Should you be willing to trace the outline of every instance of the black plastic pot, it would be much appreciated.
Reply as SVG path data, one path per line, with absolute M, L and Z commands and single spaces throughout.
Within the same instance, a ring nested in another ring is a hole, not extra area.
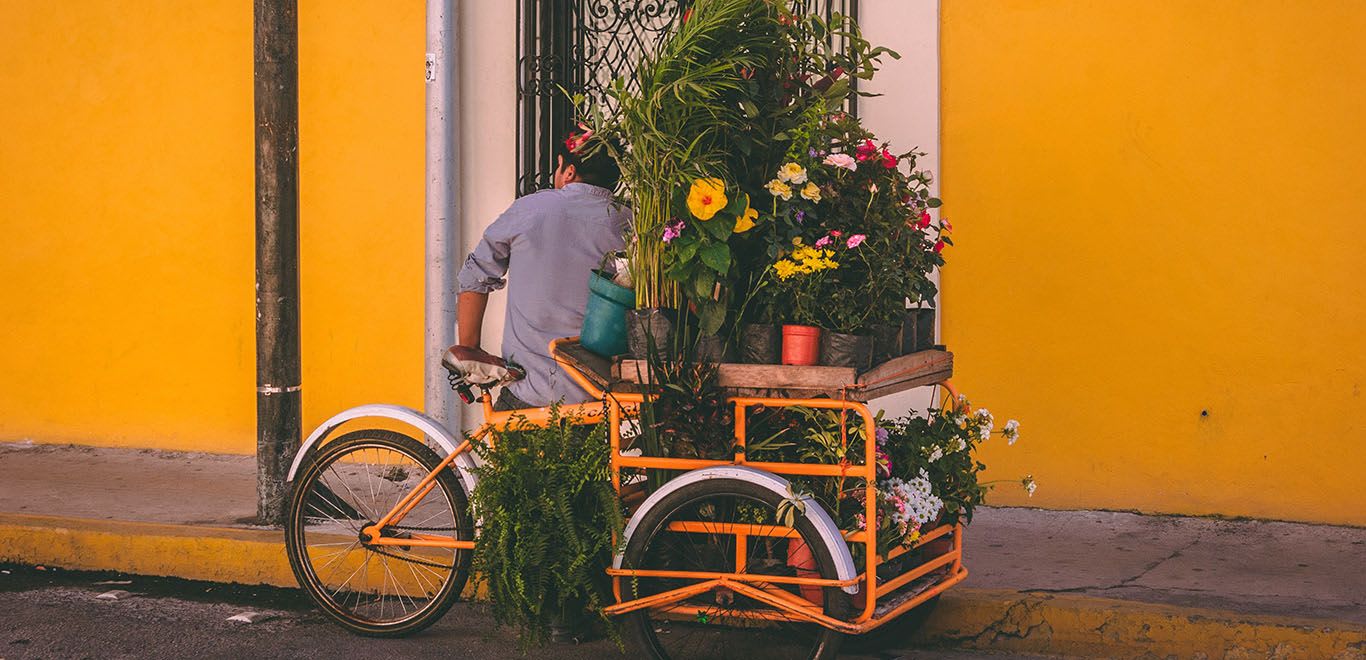
M 851 335 L 826 331 L 821 333 L 820 359 L 819 364 L 826 366 L 834 366 L 853 367 L 860 370 L 871 368 L 873 338 L 869 335 Z
M 634 359 L 649 359 L 649 348 L 652 344 L 657 355 L 667 355 L 672 346 L 674 322 L 672 310 L 658 308 L 630 309 L 626 314 L 628 351 Z
M 740 362 L 754 364 L 778 364 L 780 355 L 781 335 L 779 326 L 771 324 L 748 324 L 743 327 L 740 340 Z
M 872 365 L 878 365 L 902 355 L 901 334 L 901 328 L 896 325 L 887 324 L 874 326 L 870 329 L 873 341 L 872 356 Z
M 923 308 L 921 309 L 909 309 L 903 318 L 901 343 L 903 354 L 932 349 L 935 343 L 934 334 L 934 320 L 935 310 L 931 308 Z
M 697 338 L 697 362 L 729 362 L 731 354 L 725 340 L 716 334 Z

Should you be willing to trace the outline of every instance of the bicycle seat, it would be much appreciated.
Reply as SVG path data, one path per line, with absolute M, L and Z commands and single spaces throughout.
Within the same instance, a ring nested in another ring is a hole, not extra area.
M 443 356 L 442 363 L 446 369 L 464 381 L 471 384 L 489 387 L 506 384 L 525 377 L 525 371 L 516 365 L 509 365 L 502 358 L 491 355 L 481 350 L 464 346 L 456 345 L 450 347 Z

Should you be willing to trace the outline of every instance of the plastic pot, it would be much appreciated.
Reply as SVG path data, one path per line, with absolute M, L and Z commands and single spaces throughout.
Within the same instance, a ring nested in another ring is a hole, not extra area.
M 809 547 L 802 538 L 789 539 L 786 564 L 794 569 L 798 577 L 805 578 L 821 578 L 813 553 Z M 817 605 L 823 605 L 824 601 L 822 587 L 804 584 L 799 586 L 800 593 L 803 598 Z
M 730 356 L 730 352 L 726 343 L 722 337 L 715 335 L 699 337 L 696 352 L 696 358 L 698 362 L 726 362 Z
M 783 365 L 809 366 L 817 363 L 820 355 L 820 345 L 821 329 L 813 326 L 799 325 L 782 325 L 782 341 L 781 360 Z
M 616 284 L 595 269 L 589 276 L 589 295 L 580 336 L 580 344 L 597 354 L 610 357 L 624 353 L 628 350 L 626 323 L 626 313 L 634 307 L 635 297 L 632 290 Z
M 781 334 L 778 326 L 771 324 L 747 324 L 742 329 L 740 349 L 740 359 L 742 363 L 759 364 L 774 364 L 779 363 L 781 339 Z
M 878 365 L 884 363 L 902 354 L 901 337 L 901 327 L 897 325 L 887 324 L 872 326 L 871 331 L 873 344 L 872 351 L 872 365 Z
M 860 370 L 865 370 L 871 367 L 873 339 L 870 335 L 856 335 L 828 332 L 824 332 L 821 337 L 820 358 L 820 365 L 830 366 L 851 367 Z
M 626 318 L 628 351 L 634 359 L 649 359 L 649 346 L 653 344 L 656 355 L 667 356 L 672 346 L 673 322 L 673 311 L 661 308 L 630 309 L 625 314 Z
M 902 330 L 902 353 L 906 354 L 930 349 L 935 345 L 934 334 L 934 320 L 935 310 L 932 308 L 908 309 L 903 317 Z

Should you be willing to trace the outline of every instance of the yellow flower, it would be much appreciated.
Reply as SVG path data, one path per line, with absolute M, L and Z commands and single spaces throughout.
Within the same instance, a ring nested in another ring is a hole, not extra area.
M 745 210 L 736 218 L 736 222 L 732 233 L 742 233 L 752 229 L 755 225 L 755 221 L 758 216 L 758 212 L 747 205 Z
M 786 280 L 793 276 L 799 268 L 792 262 L 783 258 L 774 264 L 774 268 L 776 272 L 781 280 Z
M 766 188 L 771 195 L 782 198 L 784 200 L 790 200 L 792 196 L 792 190 L 790 186 L 775 178 L 766 184 Z
M 696 179 L 692 184 L 687 200 L 688 207 L 692 214 L 700 220 L 709 220 L 718 212 L 727 205 L 728 201 L 725 192 L 723 182 L 718 178 Z
M 790 162 L 780 167 L 777 177 L 780 181 L 799 185 L 807 181 L 807 172 L 803 167 L 794 162 Z
M 812 182 L 808 182 L 801 191 L 801 196 L 806 199 L 818 203 L 821 201 L 821 195 L 819 187 Z

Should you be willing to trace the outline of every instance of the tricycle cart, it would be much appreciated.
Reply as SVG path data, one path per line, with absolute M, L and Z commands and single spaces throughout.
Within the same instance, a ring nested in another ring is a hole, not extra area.
M 878 553 L 876 419 L 865 403 L 870 398 L 929 384 L 939 387 L 945 406 L 959 405 L 949 384 L 953 355 L 936 349 L 898 357 L 863 374 L 849 368 L 722 364 L 717 370 L 734 426 L 734 455 L 716 459 L 648 456 L 629 444 L 645 396 L 646 369 L 638 361 L 610 361 L 581 348 L 573 338 L 552 342 L 551 351 L 566 372 L 594 398 L 592 402 L 561 407 L 560 415 L 589 425 L 607 421 L 613 486 L 628 509 L 628 522 L 609 571 L 615 601 L 605 612 L 622 617 L 627 636 L 650 657 L 833 657 L 844 635 L 868 633 L 923 605 L 964 579 L 961 526 L 946 524 L 922 529 L 915 541 Z M 485 423 L 465 441 L 411 408 L 380 405 L 361 406 L 333 417 L 308 436 L 288 476 L 296 483 L 285 530 L 291 564 L 302 586 L 331 618 L 357 634 L 401 636 L 425 627 L 444 614 L 465 586 L 476 526 L 466 496 L 477 486 L 471 444 L 517 424 L 547 424 L 550 409 L 494 412 L 487 386 L 480 394 Z M 862 444 L 858 462 L 760 461 L 751 429 L 755 416 L 797 408 L 835 413 L 841 421 L 840 442 Z M 842 532 L 828 506 L 795 487 L 788 479 L 838 479 L 838 491 L 861 507 L 862 529 Z M 338 433 L 362 420 L 363 428 Z

